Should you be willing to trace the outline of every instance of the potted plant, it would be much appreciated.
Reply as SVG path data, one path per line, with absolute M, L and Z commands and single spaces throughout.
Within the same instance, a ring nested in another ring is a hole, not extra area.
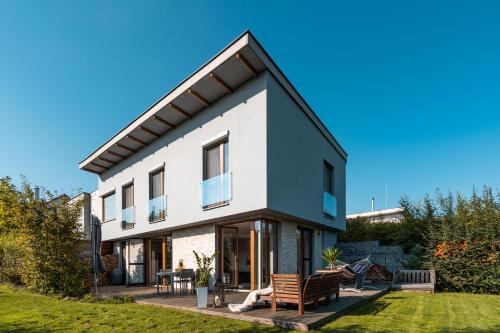
M 323 250 L 321 258 L 328 264 L 327 267 L 328 269 L 333 270 L 335 269 L 335 263 L 338 259 L 342 253 L 342 250 L 341 250 L 337 248 L 330 247 L 328 247 L 324 249 Z
M 211 266 L 214 259 L 215 259 L 216 253 L 209 257 L 202 253 L 200 258 L 197 252 L 193 250 L 193 251 L 199 271 L 197 278 L 196 285 L 197 300 L 198 308 L 206 308 L 208 300 L 208 286 L 211 273 L 213 269 Z

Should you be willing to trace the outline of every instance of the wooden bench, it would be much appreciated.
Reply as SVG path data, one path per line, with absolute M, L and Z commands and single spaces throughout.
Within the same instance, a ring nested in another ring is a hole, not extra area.
M 337 301 L 339 296 L 340 284 L 342 277 L 342 271 L 334 271 L 329 273 L 311 275 L 304 281 L 301 280 L 299 275 L 291 274 L 272 274 L 273 291 L 272 298 L 272 311 L 277 311 L 277 307 L 278 303 L 286 303 L 297 304 L 299 315 L 303 314 L 305 304 L 313 303 L 316 308 L 320 299 L 325 299 L 325 302 L 328 302 L 331 295 L 335 294 Z
M 434 270 L 400 270 L 394 274 L 391 288 L 395 290 L 410 291 L 434 292 L 436 279 Z

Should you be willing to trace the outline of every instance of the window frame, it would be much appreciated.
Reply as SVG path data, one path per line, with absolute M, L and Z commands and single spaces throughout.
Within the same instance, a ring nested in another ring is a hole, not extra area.
M 332 195 L 333 196 L 335 196 L 335 178 L 334 180 L 335 172 L 335 167 L 327 161 L 325 159 L 323 162 L 323 191 Z M 329 179 L 328 186 L 331 189 L 325 188 L 326 179 L 325 181 L 326 176 L 327 177 L 327 173 Z
M 165 196 L 165 167 L 163 166 L 161 167 L 153 170 L 149 172 L 148 176 L 149 182 L 149 193 L 148 208 L 149 206 L 149 201 L 156 198 L 160 197 Z M 153 197 L 153 177 L 161 172 L 160 183 L 160 190 L 161 194 L 157 197 Z M 166 219 L 166 211 L 167 207 L 165 205 L 165 211 L 164 209 L 163 215 L 158 218 L 151 220 L 150 216 L 148 216 L 148 221 L 150 224 L 165 221 Z
M 202 181 L 205 181 L 214 177 L 207 178 L 208 172 L 207 168 L 208 164 L 207 162 L 208 151 L 217 147 L 220 149 L 219 153 L 222 158 L 222 169 L 218 177 L 226 173 L 229 173 L 229 138 L 227 135 L 217 139 L 210 143 L 203 145 L 202 148 L 203 153 L 202 156 Z M 227 200 L 204 206 L 202 206 L 203 211 L 224 206 L 229 205 L 229 200 Z M 221 163 L 220 159 L 218 163 Z
M 102 223 L 105 223 L 110 222 L 116 220 L 117 216 L 116 218 L 116 191 L 114 190 L 112 191 L 107 193 L 101 196 L 102 202 Z M 112 196 L 115 196 L 114 203 L 115 207 L 114 212 L 114 217 L 110 219 L 106 219 L 105 216 L 106 218 L 105 211 L 106 213 L 105 206 L 105 200 Z

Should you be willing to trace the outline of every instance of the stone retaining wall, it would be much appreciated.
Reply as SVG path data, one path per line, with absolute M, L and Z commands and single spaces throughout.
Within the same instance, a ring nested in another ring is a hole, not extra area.
M 399 270 L 403 268 L 402 263 L 407 260 L 408 256 L 405 254 L 400 246 L 380 246 L 379 241 L 369 241 L 365 242 L 355 242 L 345 243 L 339 242 L 336 246 L 341 249 L 343 253 L 340 260 L 344 262 L 349 263 L 365 258 L 370 254 L 370 261 L 386 268 L 391 273 Z

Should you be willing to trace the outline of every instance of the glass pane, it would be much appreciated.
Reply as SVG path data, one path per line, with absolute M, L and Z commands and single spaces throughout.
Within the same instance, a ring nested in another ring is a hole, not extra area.
M 167 200 L 166 194 L 149 200 L 148 209 L 148 214 L 149 222 L 152 222 L 162 220 L 166 218 Z
M 156 284 L 156 278 L 158 271 L 162 269 L 162 262 L 163 258 L 162 253 L 162 240 L 158 239 L 154 239 L 152 240 L 151 241 L 151 249 L 150 260 L 151 262 L 149 276 L 150 274 L 150 283 L 154 284 L 155 282 Z
M 233 229 L 222 228 L 222 251 L 223 275 L 222 277 L 225 284 L 233 285 L 235 282 L 236 267 L 237 249 L 237 231 Z
M 129 283 L 144 283 L 144 245 L 142 239 L 131 239 L 128 244 L 128 264 Z
M 163 188 L 162 184 L 163 174 L 163 170 L 161 171 L 151 175 L 151 199 L 158 197 L 162 195 L 163 195 Z
M 122 197 L 123 208 L 127 208 L 133 206 L 133 185 L 129 185 L 125 187 L 124 186 L 122 191 L 123 199 Z
M 221 168 L 220 153 L 220 145 L 218 145 L 206 150 L 205 155 L 205 179 L 213 178 L 214 177 L 219 176 L 222 172 Z
M 336 217 L 337 209 L 337 202 L 336 197 L 329 193 L 325 192 L 323 194 L 323 212 L 328 215 L 332 217 Z
M 308 260 L 311 259 L 311 254 L 312 236 L 312 232 L 309 230 L 303 230 L 303 256 L 304 260 Z
M 172 237 L 173 236 L 169 235 L 166 237 L 167 253 L 167 269 L 171 270 L 172 268 Z
M 122 226 L 123 229 L 133 228 L 134 227 L 135 219 L 135 210 L 133 206 L 122 210 L 121 218 Z
M 103 216 L 104 221 L 107 221 L 112 220 L 116 218 L 115 211 L 115 193 L 104 198 L 104 218 Z
M 229 167 L 228 162 L 229 162 L 228 155 L 228 142 L 225 142 L 223 145 L 224 152 L 223 169 L 223 173 L 225 173 L 229 171 Z
M 201 207 L 207 207 L 211 205 L 220 204 L 224 203 L 232 199 L 231 173 L 225 173 L 225 174 L 205 180 L 201 183 Z

